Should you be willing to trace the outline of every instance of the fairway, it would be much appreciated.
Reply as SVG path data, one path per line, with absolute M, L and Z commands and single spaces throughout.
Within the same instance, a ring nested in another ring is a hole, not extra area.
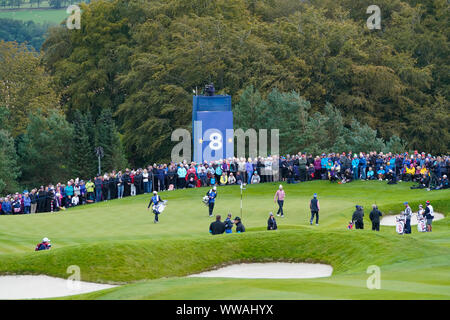
M 238 186 L 217 187 L 219 192 L 214 213 L 224 216 L 229 212 L 241 217 L 247 233 L 215 236 L 208 235 L 208 228 L 213 219 L 208 217 L 208 208 L 202 204 L 201 199 L 208 189 L 202 188 L 161 192 L 161 198 L 168 201 L 168 206 L 161 215 L 159 224 L 153 224 L 153 216 L 147 207 L 150 195 L 142 195 L 74 208 L 56 213 L 43 213 L 34 215 L 0 216 L 0 274 L 39 274 L 67 278 L 67 266 L 78 265 L 81 271 L 81 280 L 109 284 L 123 284 L 123 286 L 70 298 L 95 299 L 418 299 L 450 299 L 450 230 L 449 226 L 450 190 L 429 192 L 422 190 L 410 190 L 411 183 L 392 185 L 377 181 L 361 181 L 340 185 L 321 180 L 306 183 L 284 184 L 286 194 L 284 218 L 276 217 L 279 227 L 277 231 L 265 231 L 269 211 L 277 211 L 273 199 L 278 183 L 248 185 L 244 192 L 243 213 L 240 215 L 240 190 Z M 332 277 L 313 279 L 252 279 L 190 278 L 186 276 L 233 263 L 271 261 L 324 263 L 333 266 Z M 445 219 L 433 222 L 433 233 L 418 233 L 415 227 L 411 235 L 397 235 L 393 227 L 382 226 L 379 234 L 370 230 L 369 212 L 372 204 L 376 202 L 383 213 L 398 214 L 403 208 L 403 202 L 408 200 L 413 210 L 430 199 L 436 211 L 446 215 Z M 351 230 L 345 229 L 357 203 L 365 207 L 365 230 Z M 318 193 L 321 207 L 319 226 L 309 226 L 309 201 L 313 193 Z M 381 290 L 369 290 L 366 285 L 367 269 L 371 264 L 381 268 Z M 34 247 L 45 236 L 52 240 L 53 250 L 35 253 Z
M 31 10 L 29 8 L 24 10 L 6 10 L 0 11 L 0 18 L 6 18 L 19 20 L 26 21 L 32 21 L 38 23 L 58 24 L 60 23 L 69 16 L 66 12 L 66 9 L 38 9 L 40 10 L 35 9 Z

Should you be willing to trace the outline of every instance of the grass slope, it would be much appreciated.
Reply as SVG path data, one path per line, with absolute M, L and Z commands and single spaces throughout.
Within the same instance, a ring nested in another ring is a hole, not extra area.
M 60 23 L 69 16 L 66 12 L 66 9 L 28 9 L 24 10 L 22 9 L 20 10 L 4 10 L 0 11 L 0 18 L 6 18 L 19 20 L 26 21 L 32 21 L 36 23 L 43 23 L 58 24 Z
M 349 231 L 345 228 L 357 203 L 366 208 L 366 228 L 370 225 L 368 214 L 370 205 L 376 202 L 383 212 L 398 213 L 403 207 L 402 202 L 409 201 L 415 207 L 429 198 L 438 212 L 449 213 L 450 191 L 429 192 L 409 189 L 410 184 L 389 185 L 379 182 L 359 182 L 343 185 L 331 185 L 327 182 L 317 181 L 308 183 L 286 186 L 286 217 L 277 219 L 280 227 L 278 231 L 265 232 L 268 210 L 274 210 L 273 196 L 278 184 L 249 185 L 245 192 L 243 221 L 249 232 L 211 237 L 207 232 L 211 218 L 207 217 L 207 208 L 199 201 L 207 189 L 181 190 L 161 193 L 162 198 L 170 201 L 158 225 L 153 224 L 151 215 L 146 209 L 149 197 L 145 195 L 106 202 L 73 209 L 60 213 L 0 217 L 0 274 L 45 274 L 67 278 L 67 266 L 80 265 L 82 280 L 107 283 L 131 283 L 124 286 L 72 298 L 95 299 L 330 299 L 450 299 L 450 293 L 450 231 L 448 218 L 434 223 L 434 233 L 419 234 L 413 227 L 413 235 L 397 236 L 393 227 L 382 227 L 379 234 L 367 229 Z M 226 264 L 244 261 L 300 261 L 329 263 L 334 267 L 333 277 L 305 280 L 231 279 L 197 279 L 184 276 Z M 236 186 L 220 187 L 215 211 L 224 215 L 229 211 L 238 216 L 240 191 Z M 382 271 L 382 290 L 368 290 L 366 268 L 371 265 L 379 265 Z M 314 192 L 318 192 L 321 205 L 320 226 L 309 226 L 309 200 Z M 52 240 L 54 248 L 46 252 L 31 252 L 34 246 L 45 235 Z

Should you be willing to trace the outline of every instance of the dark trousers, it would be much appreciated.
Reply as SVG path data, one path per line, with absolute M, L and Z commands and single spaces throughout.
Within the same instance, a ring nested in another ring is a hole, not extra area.
M 372 225 L 372 230 L 375 231 L 379 231 L 380 223 L 379 221 L 375 222 L 373 220 Z
M 159 185 L 159 191 L 161 191 L 165 190 L 165 183 L 164 179 L 159 179 L 158 177 Z
M 311 217 L 310 221 L 311 225 L 314 219 L 314 215 L 316 218 L 316 224 L 318 224 L 319 218 L 319 212 L 317 211 L 311 211 Z
M 306 169 L 300 169 L 299 172 L 300 180 L 303 181 L 301 182 L 306 181 Z
M 209 215 L 212 216 L 213 214 L 214 204 L 215 204 L 214 202 L 210 202 L 209 205 Z
M 355 228 L 358 229 L 364 229 L 364 225 L 363 221 L 361 221 L 357 220 L 356 222 L 355 220 Z
M 404 233 L 406 234 L 410 234 L 411 232 L 411 220 L 409 219 L 407 219 L 405 224 Z
M 102 190 L 100 188 L 96 188 L 95 190 L 96 194 L 96 202 L 100 202 L 102 199 Z
M 185 187 L 185 178 L 180 178 L 179 176 L 178 181 L 178 188 L 181 189 Z
M 155 215 L 154 221 L 158 222 L 159 220 L 158 215 L 159 217 L 159 213 L 154 211 L 154 215 Z
M 280 214 L 280 212 L 282 217 L 284 215 L 283 210 L 283 208 L 284 200 L 277 200 L 279 208 L 277 214 Z

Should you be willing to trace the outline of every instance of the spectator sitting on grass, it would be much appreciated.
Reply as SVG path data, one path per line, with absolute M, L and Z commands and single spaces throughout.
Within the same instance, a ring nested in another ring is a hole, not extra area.
M 236 183 L 236 179 L 233 174 L 234 173 L 230 172 L 230 175 L 228 179 L 228 184 L 231 185 Z
M 386 173 L 382 166 L 381 166 L 379 170 L 377 172 L 377 176 L 379 180 L 380 181 L 384 180 L 385 174 Z
M 223 234 L 225 231 L 225 225 L 222 221 L 221 223 L 221 216 L 219 215 L 216 216 L 216 221 L 211 223 L 209 228 L 209 232 L 213 235 L 219 234 Z
M 373 167 L 369 167 L 369 169 L 367 173 L 367 179 L 369 180 L 373 180 L 375 179 L 374 172 L 372 168 Z
M 222 172 L 222 174 L 220 178 L 220 184 L 221 186 L 226 185 L 228 181 L 228 176 L 227 178 L 226 172 Z
M 251 184 L 256 184 L 260 183 L 260 177 L 257 172 L 258 171 L 254 171 L 253 175 L 251 179 Z
M 267 230 L 277 230 L 277 225 L 276 221 L 272 212 L 270 212 L 269 215 Z
M 245 228 L 241 221 L 240 217 L 235 217 L 234 222 L 236 226 L 236 231 L 237 233 L 241 233 L 245 232 Z

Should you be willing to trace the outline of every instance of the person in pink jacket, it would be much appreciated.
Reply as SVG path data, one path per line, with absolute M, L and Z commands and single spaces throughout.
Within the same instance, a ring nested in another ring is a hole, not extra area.
M 275 194 L 274 201 L 274 202 L 278 202 L 279 208 L 277 214 L 279 217 L 281 212 L 281 217 L 284 217 L 283 208 L 284 200 L 285 196 L 285 192 L 282 185 L 279 185 L 279 188 Z

